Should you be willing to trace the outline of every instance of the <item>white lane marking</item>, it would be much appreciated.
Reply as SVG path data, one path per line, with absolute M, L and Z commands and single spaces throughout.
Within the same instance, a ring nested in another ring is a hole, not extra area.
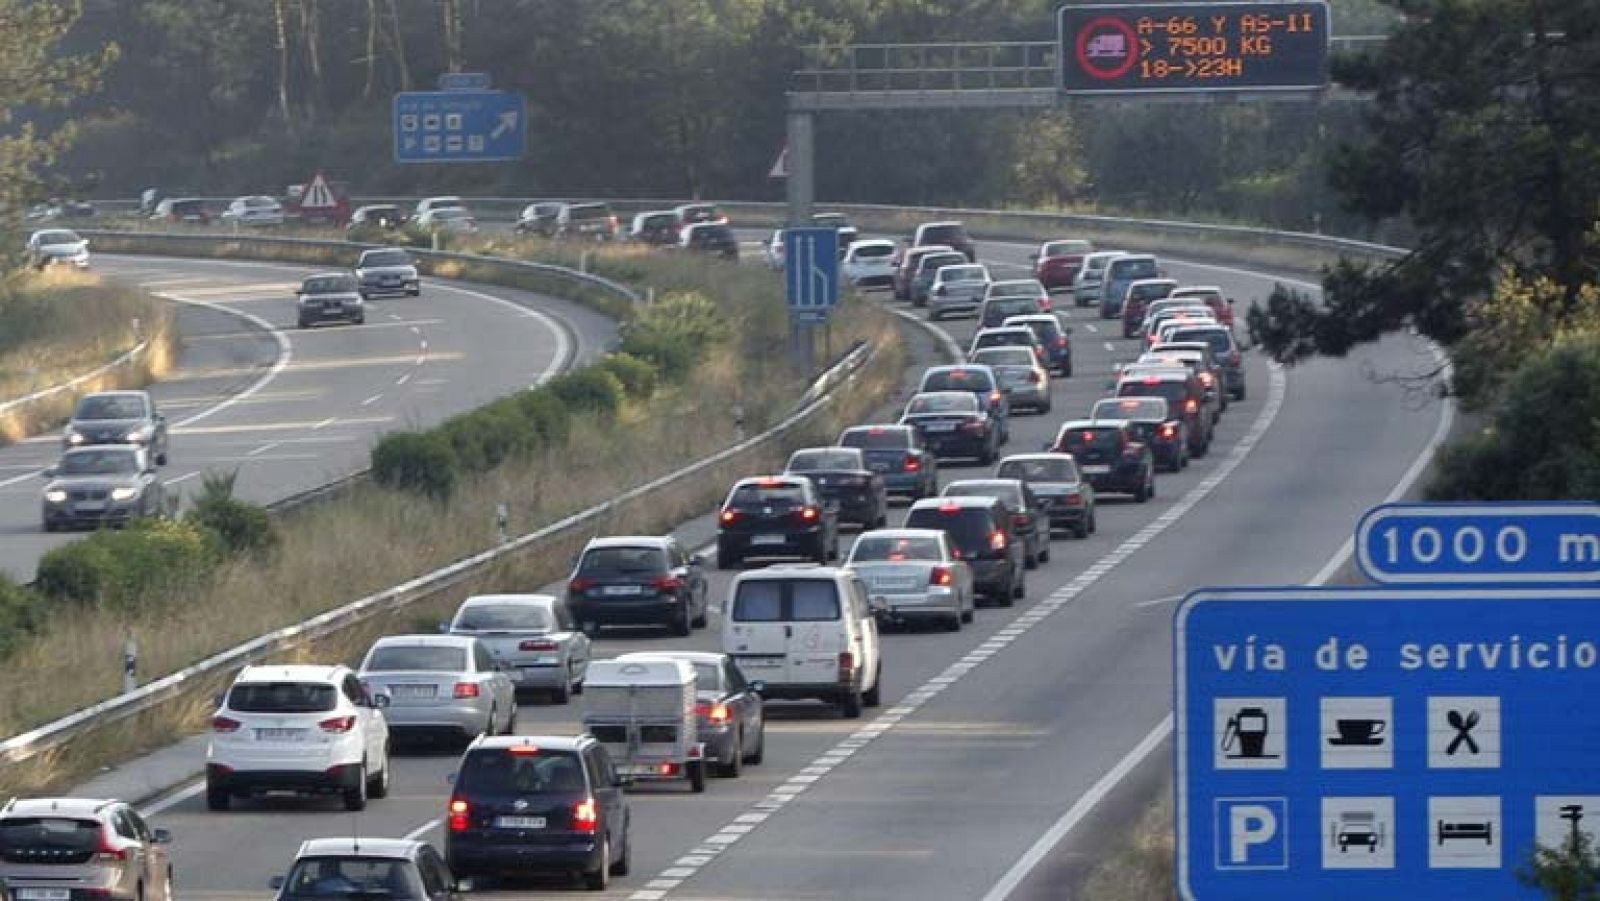
M 412 377 L 412 373 L 406 373 L 396 379 L 394 383 L 397 386 L 402 386 L 408 383 Z
M 380 393 L 371 396 L 365 399 L 361 403 L 361 407 L 369 406 L 381 399 L 384 396 Z
M 1091 333 L 1098 333 L 1099 330 L 1096 324 L 1090 323 L 1084 323 L 1085 328 Z
M 442 822 L 442 818 L 435 818 L 423 824 L 405 835 L 404 839 L 408 841 L 419 841 L 421 837 L 439 826 Z
M 572 340 L 554 318 L 542 311 L 521 305 L 509 300 L 459 286 L 440 284 L 436 281 L 429 284 L 435 289 L 455 292 L 496 304 L 519 315 L 536 320 L 555 336 L 557 345 L 556 352 L 551 361 L 537 377 L 534 384 L 538 384 L 548 380 L 567 366 L 575 352 Z
M 1181 601 L 1185 595 L 1180 594 L 1137 602 L 1134 606 L 1140 608 L 1152 607 Z
M 338 420 L 334 417 L 330 417 L 310 426 L 313 431 L 322 429 L 336 422 Z
M 200 476 L 202 473 L 199 471 L 194 471 L 165 482 L 166 487 L 171 487 Z
M 246 454 L 247 457 L 254 457 L 267 452 L 279 446 L 280 442 L 274 442 L 260 446 Z
M 1104 347 L 1106 351 L 1114 353 L 1116 349 L 1114 344 L 1108 341 L 1104 343 Z
M 171 793 L 144 807 L 140 811 L 141 815 L 147 817 L 153 817 L 202 793 L 205 789 L 205 780 L 200 780 Z
M 830 773 L 832 765 L 823 761 L 852 753 L 893 730 L 909 715 L 1008 647 L 1012 642 L 1073 601 L 1096 582 L 1186 515 L 1235 471 L 1265 436 L 1284 404 L 1288 381 L 1281 366 L 1269 363 L 1271 378 L 1268 399 L 1245 435 L 1231 449 L 1215 470 L 1183 495 L 1170 508 L 1079 575 L 1030 608 L 1008 626 L 1009 636 L 992 636 L 851 735 L 817 757 L 769 794 L 765 800 L 752 805 L 743 814 L 774 810 L 825 777 L 817 772 Z M 705 845 L 730 845 L 758 827 L 736 819 L 701 842 Z M 642 892 L 634 892 L 629 901 L 648 901 Z M 1143 754 L 1128 765 L 1130 769 L 1143 759 Z M 1117 783 L 1109 782 L 1106 791 Z
M 1169 713 L 1157 726 L 1082 797 L 1018 860 L 984 897 L 981 901 L 1004 901 L 1030 873 L 1114 787 L 1170 737 L 1174 727 L 1173 715 Z M 1455 417 L 1454 404 L 1448 401 L 1443 405 L 1436 429 L 1426 445 L 1386 496 L 1384 503 L 1394 502 L 1408 493 L 1430 464 L 1437 449 L 1447 438 Z M 1323 585 L 1343 567 L 1353 553 L 1353 538 L 1347 538 L 1308 584 L 1314 586 Z

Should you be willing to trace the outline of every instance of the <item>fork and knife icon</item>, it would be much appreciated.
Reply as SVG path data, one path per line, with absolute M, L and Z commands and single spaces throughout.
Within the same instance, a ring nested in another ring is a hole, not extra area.
M 1480 713 L 1471 709 L 1464 717 L 1459 710 L 1450 709 L 1446 717 L 1448 724 L 1457 732 L 1445 749 L 1446 756 L 1454 756 L 1464 746 L 1470 754 L 1480 754 L 1480 748 L 1471 733 L 1480 721 Z

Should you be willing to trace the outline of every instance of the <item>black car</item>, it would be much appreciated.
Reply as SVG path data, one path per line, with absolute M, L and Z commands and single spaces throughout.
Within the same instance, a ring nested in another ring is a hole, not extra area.
M 568 582 L 567 606 L 574 618 L 592 638 L 606 625 L 662 624 L 679 636 L 688 636 L 693 628 L 704 627 L 707 622 L 707 582 L 699 556 L 689 554 L 671 537 L 639 536 L 616 536 L 592 539 L 578 559 Z
M 563 204 L 558 202 L 536 202 L 525 206 L 514 226 L 515 234 L 530 234 L 549 237 L 555 234 Z
M 1185 367 L 1175 368 L 1127 370 L 1119 380 L 1115 394 L 1119 397 L 1159 397 L 1165 399 L 1170 409 L 1179 415 L 1188 426 L 1189 453 L 1193 457 L 1204 457 L 1209 449 L 1213 434 L 1215 409 L 1214 402 L 1207 397 L 1207 390 L 1196 373 Z
M 1188 326 L 1174 330 L 1168 337 L 1169 342 L 1206 342 L 1211 346 L 1214 358 L 1220 367 L 1227 392 L 1233 400 L 1242 401 L 1247 397 L 1244 363 L 1241 351 L 1230 329 L 1220 326 Z
M 689 224 L 682 233 L 683 247 L 691 251 L 718 255 L 726 259 L 737 260 L 739 255 L 739 242 L 732 229 L 725 224 L 713 222 Z
M 982 465 L 990 465 L 999 456 L 1000 432 L 997 424 L 972 393 L 961 391 L 935 391 L 916 394 L 907 405 L 899 424 L 916 427 L 923 436 L 931 453 L 940 458 L 974 458 Z
M 1051 528 L 1043 505 L 1027 483 L 1014 478 L 956 480 L 945 486 L 943 497 L 989 496 L 1001 500 L 1010 512 L 1014 533 L 1024 549 L 1024 561 L 1027 568 L 1036 568 L 1040 562 L 1048 562 L 1050 555 Z
M 1170 472 L 1177 472 L 1187 467 L 1190 460 L 1188 437 L 1188 424 L 1182 417 L 1173 415 L 1165 399 L 1156 397 L 1105 398 L 1096 402 L 1091 414 L 1092 419 L 1126 420 L 1137 439 L 1151 448 L 1156 466 Z
M 888 509 L 887 491 L 884 478 L 870 469 L 861 450 L 847 447 L 817 447 L 798 450 L 792 454 L 785 469 L 785 474 L 806 476 L 811 479 L 824 502 L 836 507 L 840 522 L 855 524 L 867 529 L 886 526 Z
M 1052 530 L 1067 530 L 1077 539 L 1084 539 L 1097 529 L 1096 495 L 1093 487 L 1082 476 L 1074 459 L 1069 454 L 1035 453 L 1009 456 L 1001 462 L 995 475 L 1000 478 L 1017 479 L 1026 483 L 1038 499 Z
M 322 321 L 337 320 L 360 325 L 365 321 L 364 301 L 356 275 L 343 273 L 323 273 L 305 278 L 296 292 L 298 326 L 303 329 Z
M 1155 493 L 1155 471 L 1153 455 L 1147 445 L 1139 441 L 1126 420 L 1074 420 L 1063 424 L 1056 440 L 1045 448 L 1049 451 L 1071 454 L 1097 493 L 1112 492 L 1130 494 L 1138 502 L 1148 501 Z
M 1016 535 L 1010 510 L 997 498 L 990 496 L 929 498 L 916 502 L 908 514 L 904 528 L 938 529 L 946 532 L 951 544 L 972 569 L 975 593 L 1000 606 L 1009 606 L 1025 596 L 1025 563 L 1022 544 Z
M 991 297 L 985 300 L 979 310 L 977 328 L 982 329 L 1003 327 L 1006 319 L 1019 316 L 1035 315 L 1040 313 L 1037 300 L 1032 296 L 1002 296 Z
M 998 422 L 1000 444 L 1005 444 L 1009 439 L 1009 421 L 1011 409 L 1008 396 L 992 368 L 977 364 L 963 364 L 930 367 L 926 369 L 917 392 L 956 391 L 967 391 L 976 395 L 991 417 Z
M 915 427 L 898 425 L 878 424 L 848 428 L 841 433 L 837 441 L 838 446 L 860 448 L 869 470 L 882 476 L 889 493 L 909 496 L 913 500 L 935 495 L 938 483 L 937 459 L 928 449 L 924 438 Z
M 535 872 L 565 872 L 582 878 L 589 890 L 606 890 L 613 875 L 627 875 L 630 858 L 630 811 L 623 789 L 628 781 L 619 776 L 606 750 L 590 735 L 575 736 L 512 736 L 479 738 L 465 751 L 453 780 L 453 790 L 446 810 L 445 853 L 450 870 L 461 880 L 523 875 Z
M 923 223 L 916 228 L 910 246 L 946 245 L 963 254 L 969 262 L 976 262 L 976 245 L 966 231 L 963 223 L 955 221 Z
M 823 564 L 838 557 L 837 513 L 825 504 L 808 477 L 791 475 L 748 478 L 737 482 L 718 513 L 718 567 L 723 570 L 736 569 L 747 557 L 803 557 Z
M 715 652 L 691 651 L 647 651 L 622 655 L 619 659 L 638 657 L 678 659 L 690 663 L 694 667 L 698 729 L 698 738 L 706 744 L 705 759 L 716 765 L 718 775 L 729 778 L 739 777 L 744 764 L 760 765 L 764 757 L 764 700 L 751 681 L 746 678 L 731 655 Z

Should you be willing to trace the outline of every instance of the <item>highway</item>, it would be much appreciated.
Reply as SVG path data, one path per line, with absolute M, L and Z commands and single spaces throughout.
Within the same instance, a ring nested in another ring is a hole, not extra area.
M 365 468 L 372 443 L 382 432 L 437 422 L 599 356 L 613 339 L 615 324 L 585 307 L 519 290 L 438 280 L 426 280 L 422 296 L 373 299 L 364 326 L 327 325 L 307 330 L 296 329 L 293 290 L 302 276 L 318 270 L 303 265 L 96 255 L 95 268 L 101 275 L 133 283 L 179 304 L 178 325 L 184 341 L 174 371 L 151 390 L 171 425 L 171 454 L 162 476 L 174 492 L 193 491 L 205 472 L 238 470 L 238 495 L 262 504 L 311 489 Z M 74 536 L 43 533 L 39 517 L 40 471 L 57 459 L 60 433 L 52 432 L 0 450 L 0 568 L 19 580 L 31 580 L 40 555 Z
M 767 760 L 736 781 L 713 780 L 704 796 L 644 787 L 633 793 L 633 872 L 600 895 L 557 882 L 515 887 L 494 896 L 660 899 L 945 899 L 1014 898 L 1061 898 L 1057 879 L 1130 823 L 1144 799 L 1136 788 L 1158 784 L 1171 755 L 1165 737 L 1171 702 L 1171 612 L 1181 594 L 1204 585 L 1305 583 L 1328 575 L 1361 513 L 1411 477 L 1443 433 L 1446 409 L 1374 380 L 1368 371 L 1417 371 L 1433 361 L 1426 348 L 1398 335 L 1345 360 L 1317 360 L 1285 372 L 1248 353 L 1249 401 L 1234 404 L 1220 422 L 1213 451 L 1181 474 L 1161 474 L 1151 503 L 1106 500 L 1096 534 L 1086 541 L 1057 540 L 1050 562 L 1028 573 L 1028 598 L 1011 609 L 981 609 L 974 625 L 958 632 L 889 633 L 884 639 L 884 706 L 860 720 L 844 720 L 831 708 L 805 703 L 770 703 Z M 442 842 L 439 830 L 454 754 L 397 758 L 392 796 L 353 816 L 331 803 L 272 801 L 209 814 L 192 786 L 149 808 L 157 824 L 172 829 L 180 896 L 186 899 L 266 898 L 268 878 L 284 871 L 301 839 L 327 835 L 420 836 Z M 1115 325 L 1059 303 L 1073 327 L 1077 375 L 1053 385 L 1054 414 L 1016 418 L 1007 452 L 1033 451 L 1105 392 L 1114 363 L 1134 355 Z M 1220 284 L 1244 306 L 1270 292 L 1273 279 L 1246 271 L 1168 262 L 1172 275 L 1186 283 Z M 676 641 L 651 630 L 607 631 L 596 646 L 596 656 L 660 647 L 717 648 L 717 618 L 710 629 Z M 517 723 L 520 734 L 571 732 L 581 710 L 581 698 L 568 708 L 525 703 Z M 1027 247 L 985 242 L 979 252 L 1001 278 L 1022 274 Z M 943 359 L 939 343 L 916 335 L 914 371 Z M 684 525 L 679 533 L 699 548 L 715 534 L 709 515 Z M 1075 804 L 1109 793 L 1116 797 L 1075 830 Z M 970 319 L 940 324 L 963 347 L 973 332 Z M 479 365 L 470 372 L 514 382 L 535 376 L 526 363 L 513 377 Z M 980 474 L 978 466 L 943 466 L 946 480 Z M 712 573 L 712 598 L 721 602 L 729 574 Z M 1062 838 L 1037 849 L 1023 868 L 1017 862 L 1045 835 Z M 287 397 L 278 416 L 310 419 Z

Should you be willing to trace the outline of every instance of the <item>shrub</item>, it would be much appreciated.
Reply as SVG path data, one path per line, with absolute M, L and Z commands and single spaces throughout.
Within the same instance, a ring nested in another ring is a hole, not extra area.
M 677 293 L 665 296 L 625 326 L 621 348 L 623 352 L 653 363 L 663 376 L 674 381 L 682 381 L 698 359 L 703 359 L 709 348 L 728 339 L 731 329 L 714 301 L 696 293 Z
M 42 595 L 55 600 L 84 604 L 96 603 L 115 609 L 129 610 L 158 592 L 171 593 L 172 587 L 190 585 L 209 575 L 222 560 L 221 543 L 215 534 L 195 523 L 164 520 L 144 520 L 131 525 L 124 531 L 101 531 L 82 541 L 51 550 L 41 560 L 35 584 Z
M 201 493 L 184 519 L 214 532 L 225 549 L 234 554 L 264 552 L 276 546 L 279 538 L 271 519 L 264 508 L 234 498 L 237 470 L 228 473 L 207 473 L 203 479 Z
M 522 392 L 513 399 L 521 415 L 537 436 L 535 447 L 554 447 L 565 442 L 570 432 L 570 411 L 553 392 L 545 387 Z
M 613 375 L 622 385 L 628 396 L 641 400 L 649 399 L 655 392 L 657 380 L 656 366 L 650 362 L 627 353 L 620 352 L 606 355 L 597 365 Z
M 34 583 L 37 590 L 45 597 L 55 601 L 89 604 L 96 602 L 105 590 L 104 582 L 111 565 L 104 545 L 91 539 L 57 547 L 47 552 L 40 558 Z
M 554 378 L 547 385 L 548 390 L 572 412 L 590 412 L 606 418 L 613 417 L 620 409 L 625 399 L 624 385 L 611 373 L 598 367 L 589 367 Z
M 24 586 L 19 585 L 0 574 L 0 657 L 5 657 L 22 644 L 37 625 L 42 613 L 42 600 L 38 594 Z
M 378 483 L 401 490 L 424 494 L 437 499 L 447 498 L 452 492 L 458 475 L 459 464 L 453 446 L 437 432 L 393 432 L 382 437 L 371 454 L 372 475 Z

